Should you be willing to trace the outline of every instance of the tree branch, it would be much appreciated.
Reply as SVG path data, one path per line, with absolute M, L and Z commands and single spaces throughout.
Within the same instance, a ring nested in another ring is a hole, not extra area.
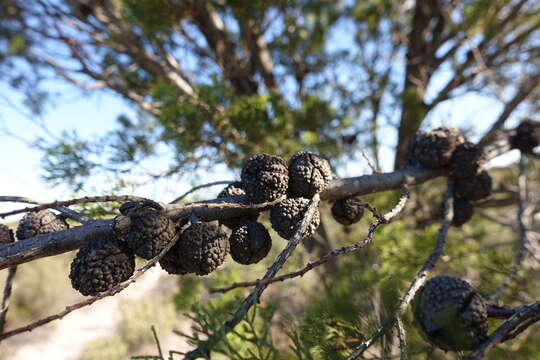
M 466 357 L 465 360 L 477 360 L 481 359 L 496 345 L 500 343 L 513 338 L 535 322 L 540 320 L 540 300 L 533 303 L 519 307 L 511 317 L 505 322 L 483 343 Z M 523 324 L 513 334 L 512 332 L 519 324 Z

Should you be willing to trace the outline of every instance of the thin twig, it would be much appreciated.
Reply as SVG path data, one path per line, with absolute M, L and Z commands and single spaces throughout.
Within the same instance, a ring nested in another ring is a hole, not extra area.
M 9 268 L 8 273 L 5 284 L 2 301 L 0 309 L 0 334 L 3 333 L 6 321 L 6 317 L 9 307 L 10 298 L 12 291 L 13 282 L 17 271 L 17 266 L 13 266 Z
M 190 194 L 194 192 L 203 188 L 219 185 L 229 184 L 233 182 L 234 181 L 214 181 L 216 182 L 212 182 L 196 186 L 192 188 L 169 203 L 172 204 L 176 203 L 180 201 Z
M 370 158 L 365 149 L 362 149 L 361 152 L 362 155 L 368 164 L 368 165 L 371 169 L 374 174 L 379 173 L 379 172 L 377 168 L 373 163 Z
M 396 312 L 396 316 L 380 327 L 366 340 L 354 349 L 347 359 L 356 359 L 366 350 L 384 333 L 385 329 L 390 328 L 395 325 L 397 317 L 403 314 L 419 289 L 427 281 L 427 276 L 441 255 L 444 247 L 447 232 L 450 227 L 453 216 L 453 181 L 449 179 L 445 195 L 444 206 L 444 220 L 439 230 L 435 246 L 432 252 L 416 276 L 410 284 L 409 288 L 400 302 Z
M 318 260 L 308 264 L 303 268 L 295 272 L 290 273 L 277 277 L 266 278 L 248 282 L 241 282 L 235 283 L 227 287 L 223 288 L 210 289 L 209 293 L 224 293 L 236 288 L 243 287 L 247 287 L 263 285 L 267 285 L 271 283 L 285 280 L 301 276 L 314 268 L 319 266 L 338 256 L 355 251 L 368 245 L 371 243 L 375 231 L 379 225 L 390 223 L 393 218 L 403 209 L 409 196 L 409 189 L 405 184 L 403 187 L 403 193 L 398 202 L 389 212 L 381 216 L 376 217 L 375 221 L 371 223 L 367 234 L 365 238 L 357 243 L 334 250 Z
M 94 219 L 85 215 L 79 213 L 73 210 L 63 206 L 55 207 L 55 209 L 65 216 L 79 222 L 83 224 L 93 221 Z M 15 196 L 0 196 L 0 202 L 14 202 L 35 204 L 40 205 L 45 203 L 36 200 L 25 197 Z
M 56 201 L 48 203 L 44 203 L 40 205 L 32 207 L 28 207 L 21 209 L 10 211 L 11 212 L 0 213 L 0 218 L 5 218 L 5 217 L 21 213 L 30 212 L 35 212 L 46 209 L 52 208 L 56 208 L 60 206 L 68 206 L 80 203 L 108 202 L 117 201 L 137 201 L 135 202 L 149 201 L 149 199 L 137 196 L 129 195 L 105 195 L 103 196 L 95 196 L 85 197 L 68 200 L 60 201 Z
M 92 297 L 88 299 L 68 306 L 62 311 L 58 313 L 41 319 L 29 324 L 4 333 L 0 334 L 0 341 L 13 336 L 24 332 L 31 331 L 36 328 L 42 326 L 55 320 L 61 319 L 68 314 L 74 311 L 92 304 L 97 301 L 109 296 L 113 296 L 128 287 L 132 283 L 134 282 L 148 270 L 156 264 L 177 241 L 181 232 L 187 228 L 190 224 L 189 222 L 183 226 L 181 230 L 176 233 L 174 237 L 160 253 L 149 261 L 143 266 L 136 270 L 134 274 L 127 280 L 98 295 Z
M 314 214 L 318 209 L 318 205 L 320 201 L 320 197 L 317 193 L 313 198 L 294 234 L 283 251 L 278 256 L 275 261 L 268 269 L 263 279 L 274 277 L 284 264 L 293 252 L 299 243 L 304 238 L 304 234 Z M 206 343 L 211 343 L 218 341 L 235 327 L 242 319 L 247 312 L 264 291 L 268 285 L 264 284 L 257 286 L 248 297 L 245 298 L 240 306 L 235 312 L 216 333 L 213 338 L 206 340 Z M 185 359 L 193 359 L 206 356 L 202 353 L 201 346 L 187 353 Z
M 533 303 L 519 307 L 512 316 L 497 329 L 486 341 L 481 344 L 464 359 L 466 360 L 477 360 L 481 359 L 496 345 L 509 339 L 513 338 L 535 322 L 540 320 L 540 300 Z M 513 334 L 512 332 L 519 324 L 523 324 Z
M 511 271 L 499 287 L 489 295 L 488 300 L 494 300 L 509 286 L 511 282 L 517 275 L 524 257 L 527 244 L 527 229 L 524 223 L 524 202 L 526 201 L 527 191 L 527 180 L 525 172 L 527 163 L 527 155 L 521 154 L 519 165 L 518 188 L 518 206 L 517 217 L 520 233 L 520 246 L 516 253 L 514 263 Z
M 399 342 L 400 354 L 400 360 L 407 360 L 407 351 L 406 334 L 402 321 L 401 316 L 398 315 L 396 318 L 396 324 L 397 334 Z

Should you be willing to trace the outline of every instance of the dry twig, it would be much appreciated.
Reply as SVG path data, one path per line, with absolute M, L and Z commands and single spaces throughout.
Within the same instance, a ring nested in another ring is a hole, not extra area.
M 319 195 L 317 193 L 313 198 L 308 208 L 305 213 L 303 218 L 284 250 L 280 253 L 273 264 L 268 269 L 263 279 L 274 277 L 281 268 L 303 238 L 303 235 L 312 218 L 314 213 L 318 210 L 318 205 L 320 201 Z M 242 319 L 247 312 L 253 305 L 255 301 L 259 298 L 269 284 L 263 284 L 257 286 L 248 297 L 245 298 L 240 306 L 235 312 L 216 333 L 213 338 L 210 338 L 205 342 L 210 343 L 217 341 L 233 329 Z M 201 346 L 187 353 L 185 359 L 193 359 L 206 356 L 202 352 Z
M 432 252 L 412 282 L 399 304 L 395 317 L 375 331 L 369 338 L 354 349 L 347 359 L 355 359 L 362 355 L 363 352 L 373 345 L 376 340 L 384 333 L 385 329 L 394 326 L 398 316 L 403 314 L 419 289 L 426 281 L 430 270 L 432 269 L 442 253 L 444 246 L 447 233 L 453 217 L 453 181 L 449 179 L 445 195 L 444 206 L 444 220 L 439 230 L 435 246 Z
M 70 218 L 83 224 L 93 221 L 93 219 L 85 215 L 79 213 L 73 210 L 63 206 L 59 206 L 54 208 L 66 217 Z M 45 204 L 42 202 L 25 197 L 15 196 L 0 196 L 0 202 L 14 202 L 27 203 L 39 205 Z
M 212 182 L 204 184 L 199 185 L 192 188 L 169 203 L 172 204 L 177 203 L 183 199 L 190 194 L 194 192 L 203 188 L 210 187 L 217 185 L 221 185 L 228 184 L 232 183 L 234 181 L 214 181 L 216 182 Z
M 246 287 L 264 285 L 297 277 L 302 276 L 309 271 L 321 265 L 338 256 L 349 253 L 369 245 L 378 226 L 382 224 L 388 224 L 404 207 L 409 196 L 410 191 L 406 185 L 403 185 L 403 193 L 398 202 L 389 212 L 381 216 L 374 212 L 376 219 L 371 225 L 365 238 L 357 243 L 334 250 L 318 260 L 308 264 L 303 268 L 297 271 L 277 277 L 266 278 L 248 282 L 242 282 L 236 283 L 224 288 L 210 289 L 210 293 L 224 293 L 239 287 Z
M 3 333 L 4 327 L 5 327 L 6 317 L 9 308 L 9 304 L 12 291 L 12 287 L 15 275 L 17 270 L 17 266 L 13 266 L 9 268 L 8 273 L 5 284 L 2 301 L 0 309 L 0 334 Z
M 521 154 L 519 165 L 518 188 L 518 205 L 517 218 L 519 226 L 520 236 L 520 245 L 515 257 L 515 261 L 511 271 L 499 287 L 489 295 L 488 300 L 494 300 L 509 286 L 511 282 L 517 275 L 524 257 L 527 244 L 527 229 L 524 223 L 524 202 L 526 201 L 527 193 L 527 181 L 525 172 L 526 168 L 526 154 Z

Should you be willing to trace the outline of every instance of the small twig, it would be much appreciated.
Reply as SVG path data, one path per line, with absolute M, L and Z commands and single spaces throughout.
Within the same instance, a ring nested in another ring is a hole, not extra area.
M 189 222 L 182 227 L 182 228 L 160 253 L 149 261 L 143 266 L 136 270 L 134 274 L 127 280 L 114 286 L 110 289 L 100 294 L 83 301 L 67 306 L 64 310 L 56 314 L 41 319 L 29 324 L 4 333 L 0 334 L 0 341 L 2 340 L 24 332 L 31 331 L 36 328 L 42 326 L 55 320 L 61 319 L 68 314 L 83 307 L 88 306 L 99 300 L 106 297 L 115 295 L 126 288 L 132 283 L 134 282 L 161 259 L 165 254 L 177 241 L 181 232 L 191 224 Z
M 32 207 L 28 207 L 21 209 L 10 211 L 11 212 L 0 213 L 0 218 L 5 218 L 5 217 L 21 213 L 30 212 L 35 212 L 46 209 L 53 208 L 57 208 L 61 206 L 68 206 L 80 203 L 106 202 L 119 201 L 135 201 L 137 202 L 148 201 L 150 200 L 142 197 L 128 195 L 106 195 L 102 196 L 97 196 L 85 197 L 62 201 L 56 201 L 48 203 L 44 203 L 40 205 Z
M 515 313 L 494 332 L 493 332 L 491 336 L 466 357 L 465 360 L 478 360 L 483 358 L 495 345 L 513 338 L 526 329 L 527 327 L 540 320 L 540 301 L 535 302 L 527 305 L 524 305 L 516 309 Z M 516 331 L 512 333 L 512 331 L 520 324 L 522 325 Z
M 364 247 L 370 244 L 376 229 L 379 225 L 391 222 L 392 218 L 400 212 L 404 207 L 409 196 L 409 189 L 405 184 L 403 188 L 403 193 L 398 202 L 394 207 L 394 208 L 384 215 L 376 217 L 375 221 L 371 223 L 368 233 L 364 239 L 357 243 L 334 250 L 318 260 L 308 264 L 303 268 L 297 271 L 277 277 L 266 278 L 248 282 L 241 282 L 235 283 L 227 287 L 223 288 L 210 289 L 209 293 L 224 293 L 236 288 L 243 287 L 247 287 L 263 285 L 267 285 L 271 283 L 285 280 L 301 276 L 314 268 L 319 266 L 338 256 L 351 252 Z
M 402 321 L 401 316 L 398 315 L 396 318 L 396 324 L 397 334 L 399 342 L 400 354 L 400 360 L 407 360 L 407 351 L 406 334 Z
M 411 283 L 408 289 L 400 303 L 396 312 L 396 316 L 381 326 L 366 340 L 356 347 L 347 359 L 356 359 L 366 350 L 383 334 L 385 329 L 394 326 L 397 318 L 403 314 L 419 289 L 426 281 L 430 270 L 432 269 L 442 253 L 444 246 L 447 232 L 450 227 L 453 216 L 453 181 L 449 179 L 445 195 L 444 206 L 444 220 L 439 230 L 435 246 L 432 252 L 416 276 Z
M 13 283 L 17 270 L 17 266 L 13 266 L 9 268 L 8 273 L 5 284 L 2 301 L 0 309 L 0 334 L 2 334 L 4 330 L 6 320 L 6 316 L 9 308 L 10 297 L 12 292 L 12 287 Z
M 524 257 L 527 244 L 527 229 L 524 223 L 524 202 L 526 201 L 527 189 L 527 181 L 525 172 L 526 168 L 527 159 L 526 155 L 522 154 L 520 160 L 519 165 L 518 188 L 518 205 L 517 218 L 519 226 L 520 236 L 520 246 L 516 253 L 514 263 L 511 271 L 499 287 L 489 295 L 488 300 L 494 300 L 509 286 L 511 282 L 517 275 Z
M 500 306 L 493 304 L 487 304 L 487 313 L 488 317 L 492 318 L 501 319 L 507 319 L 513 315 L 514 315 L 517 310 L 521 307 Z
M 304 236 L 303 236 L 316 210 L 317 211 L 320 198 L 317 193 L 313 198 L 294 234 L 283 251 L 278 256 L 272 265 L 268 269 L 263 279 L 274 277 L 288 259 Z M 242 319 L 247 312 L 264 291 L 268 285 L 263 284 L 257 286 L 243 301 L 239 308 L 235 312 L 216 333 L 214 337 L 205 341 L 209 342 L 217 341 L 233 329 Z M 202 352 L 200 346 L 186 354 L 185 360 L 207 356 Z
M 374 174 L 379 173 L 379 171 L 376 166 L 375 166 L 371 160 L 371 159 L 364 148 L 363 150 L 362 148 L 361 153 L 363 157 L 364 157 L 368 164 L 368 165 L 371 169 L 373 173 Z
M 79 213 L 73 210 L 63 206 L 59 206 L 54 208 L 65 216 L 81 223 L 84 224 L 94 220 L 90 217 Z M 45 203 L 25 197 L 15 196 L 0 196 L 0 202 L 14 202 L 35 204 L 40 205 Z
M 190 194 L 194 192 L 203 188 L 219 185 L 229 184 L 233 182 L 234 181 L 217 181 L 213 182 L 199 185 L 192 188 L 169 203 L 172 204 L 176 203 L 180 201 Z

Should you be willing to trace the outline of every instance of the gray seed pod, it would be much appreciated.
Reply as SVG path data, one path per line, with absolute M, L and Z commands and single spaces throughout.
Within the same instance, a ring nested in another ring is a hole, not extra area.
M 280 236 L 286 239 L 290 239 L 294 234 L 298 226 L 299 226 L 310 203 L 310 200 L 305 198 L 288 198 L 273 207 L 270 214 L 270 218 L 272 227 Z M 320 224 L 320 214 L 317 208 L 306 230 L 303 235 L 303 237 L 307 237 L 313 235 Z
M 466 142 L 456 147 L 451 159 L 450 166 L 450 172 L 449 176 L 452 178 L 457 179 L 469 178 L 480 174 L 482 167 L 485 162 L 485 158 L 482 147 L 468 142 Z
M 471 201 L 479 200 L 487 197 L 491 194 L 492 186 L 492 179 L 486 171 L 482 171 L 479 175 L 469 178 L 463 179 L 459 179 L 455 180 L 454 187 L 454 193 L 458 196 Z
M 516 134 L 511 139 L 512 148 L 516 148 L 525 153 L 532 153 L 534 148 L 540 144 L 540 122 L 531 119 L 527 119 L 522 121 L 516 129 Z
M 347 198 L 339 199 L 335 201 L 331 209 L 332 214 L 335 220 L 341 224 L 346 225 L 350 225 L 359 221 L 363 217 L 364 211 L 364 207 L 360 205 L 361 202 L 359 198 L 355 197 L 349 197 Z
M 327 160 L 317 155 L 310 152 L 299 152 L 290 159 L 288 168 L 289 174 L 289 186 L 288 191 L 291 197 L 298 197 L 311 198 L 316 194 L 322 192 L 328 185 L 332 177 L 330 165 Z
M 4 224 L 0 224 L 0 244 L 5 244 L 10 243 L 15 241 L 14 237 L 13 232 L 8 226 Z
M 452 350 L 456 351 L 471 350 L 487 339 L 488 324 L 487 319 L 487 307 L 485 302 L 468 283 L 460 279 L 446 276 L 437 276 L 429 280 L 425 284 L 416 294 L 412 302 L 413 313 L 415 324 L 425 338 L 430 342 L 444 350 L 448 351 Z
M 182 234 L 177 244 L 178 258 L 182 260 L 183 266 L 188 272 L 195 273 L 199 275 L 206 275 L 218 268 L 223 263 L 226 256 L 229 251 L 229 244 L 227 234 L 218 226 L 214 224 L 205 222 L 197 222 L 188 227 Z
M 68 228 L 67 224 L 64 219 L 58 217 L 52 212 L 48 210 L 42 210 L 40 211 L 27 213 L 20 221 L 16 232 L 17 238 L 20 240 L 51 233 L 58 231 L 65 230 Z
M 428 133 L 423 131 L 419 131 L 409 139 L 408 150 L 408 161 L 409 165 L 413 165 L 420 164 L 427 168 L 438 168 L 446 166 L 450 161 L 452 154 L 457 146 L 465 142 L 465 139 L 459 130 L 451 127 L 442 126 Z
M 238 263 L 246 265 L 256 263 L 263 259 L 267 255 L 271 248 L 272 244 L 271 238 L 266 228 L 260 223 L 253 221 L 245 221 L 234 229 L 229 239 L 231 257 Z
M 254 203 L 261 203 L 275 200 L 285 195 L 287 191 L 289 178 L 287 167 L 283 159 L 277 156 L 265 154 L 257 154 L 248 159 L 243 167 L 241 175 L 242 187 L 250 200 Z
M 176 234 L 176 228 L 174 223 L 166 216 L 155 209 L 146 207 L 141 209 L 132 211 L 129 216 L 131 221 L 131 224 L 124 237 L 128 245 L 133 251 L 137 255 L 145 259 L 149 260 L 158 255 L 165 247 L 168 243 Z
M 128 279 L 134 273 L 135 265 L 134 255 L 127 245 L 123 242 L 119 240 L 113 235 L 106 235 L 108 236 L 98 237 L 93 239 L 85 245 L 81 247 L 71 265 L 70 277 L 73 288 L 77 290 L 85 296 L 89 295 L 94 296 L 100 293 L 108 290 L 114 286 Z
M 236 196 L 246 197 L 246 193 L 241 187 L 241 182 L 233 182 L 226 187 L 219 193 L 217 197 L 218 199 Z M 227 219 L 220 219 L 220 223 L 226 226 L 231 230 L 237 227 L 241 223 L 246 220 L 251 220 L 256 221 L 259 215 L 257 212 L 252 215 L 247 217 L 238 217 Z

